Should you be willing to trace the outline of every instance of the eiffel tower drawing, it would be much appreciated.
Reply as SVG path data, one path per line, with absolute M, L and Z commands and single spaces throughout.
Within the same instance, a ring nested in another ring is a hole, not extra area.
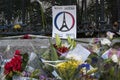
M 69 30 L 68 25 L 67 27 L 65 16 L 65 11 L 63 14 L 63 21 L 62 25 L 60 29 L 60 31 L 65 31 Z M 66 28 L 68 30 L 63 30 L 63 28 Z

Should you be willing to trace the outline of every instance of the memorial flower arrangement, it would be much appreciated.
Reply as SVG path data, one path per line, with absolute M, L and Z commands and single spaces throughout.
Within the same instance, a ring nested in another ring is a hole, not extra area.
M 28 54 L 27 53 L 23 54 L 21 54 L 19 50 L 16 50 L 12 59 L 9 59 L 11 60 L 4 65 L 4 69 L 5 79 L 8 80 L 12 80 L 12 77 L 15 75 L 19 75 L 25 68 L 27 64 L 28 58 Z
M 72 59 L 69 60 L 65 62 L 58 63 L 55 67 L 56 67 L 56 71 L 58 72 L 58 76 L 59 75 L 61 80 L 82 80 L 83 79 L 90 80 L 94 79 L 91 77 L 91 74 L 97 71 L 97 68 L 92 68 L 91 70 L 90 65 L 91 64 L 84 63 L 84 62 Z
M 28 55 L 28 54 L 21 54 L 19 50 L 16 50 L 14 54 L 14 56 L 10 61 L 5 64 L 4 69 L 5 78 L 8 80 L 14 76 L 15 75 L 19 75 L 23 76 L 32 77 L 37 76 L 37 79 L 44 80 L 50 79 L 51 80 L 95 80 L 119 80 L 120 78 L 120 43 L 118 38 L 116 42 L 113 35 L 116 35 L 110 32 L 109 31 L 106 38 L 93 38 L 85 47 L 80 44 L 77 44 L 75 40 L 68 37 L 66 40 L 62 39 L 57 35 L 56 36 L 54 40 L 49 40 L 50 44 L 50 46 L 44 50 L 40 52 L 37 52 L 37 50 L 33 50 L 36 52 L 29 56 Z M 39 70 L 36 70 L 32 72 L 26 72 L 25 69 L 27 65 L 31 61 L 35 58 L 36 57 L 38 57 L 39 58 L 38 63 L 40 63 L 40 70 L 42 70 L 42 71 L 39 75 Z M 36 53 L 40 53 L 39 55 L 35 54 Z M 34 46 L 33 49 L 35 49 Z M 25 55 L 27 56 L 26 58 Z
M 74 57 L 70 56 L 72 57 L 68 57 L 66 56 L 73 55 L 74 55 L 74 52 L 73 50 L 76 48 L 76 44 L 75 40 L 74 40 L 69 37 L 67 39 L 65 45 L 59 37 L 57 34 L 56 36 L 54 45 L 50 40 L 50 45 L 49 49 L 45 50 L 46 51 L 42 54 L 40 60 L 41 58 L 41 65 L 43 69 L 46 73 L 47 76 L 50 77 L 54 77 L 61 80 L 79 80 L 84 78 L 86 79 L 90 79 L 92 80 L 91 75 L 92 74 L 96 72 L 97 70 L 97 68 L 95 68 L 91 67 L 91 65 L 86 63 L 86 62 L 81 59 L 76 59 L 76 57 L 79 58 L 80 56 L 78 52 L 78 56 L 76 52 Z M 70 51 L 73 51 L 72 54 Z M 76 49 L 79 49 L 79 45 L 78 48 Z M 87 51 L 89 52 L 88 49 Z M 59 53 L 60 52 L 62 53 Z
M 17 80 L 15 79 L 19 80 L 17 79 L 21 80 L 26 79 L 24 80 L 29 79 L 30 79 L 34 80 L 39 79 L 39 75 L 40 71 L 39 69 L 35 69 L 28 64 L 32 63 L 30 62 L 34 60 L 37 55 L 34 53 L 29 53 L 31 54 L 25 53 L 22 54 L 20 51 L 21 50 L 16 50 L 14 53 L 13 57 L 8 61 L 4 64 L 4 70 L 3 74 L 4 74 L 3 80 Z
M 120 72 L 120 44 L 119 39 L 120 38 L 116 39 L 114 37 L 115 34 L 111 32 L 107 32 L 107 37 L 105 38 L 100 39 L 100 38 L 95 39 L 95 37 L 90 44 L 89 48 L 87 48 L 91 51 L 92 55 L 91 53 L 87 60 L 87 62 L 93 66 L 98 68 L 98 70 L 94 76 L 95 77 L 99 80 L 119 80 L 120 78 L 120 74 L 119 76 Z
M 74 48 L 76 48 L 76 46 L 73 48 L 72 46 L 72 50 L 69 45 L 70 44 L 65 45 L 67 48 L 67 50 L 62 52 L 62 50 L 61 49 L 62 54 L 58 55 L 59 54 L 57 50 L 58 49 L 59 51 L 59 46 L 62 47 L 64 47 L 61 45 L 63 45 L 61 40 L 57 35 L 56 43 L 54 45 L 50 42 L 51 45 L 49 49 L 53 51 L 48 51 L 47 55 L 48 54 L 50 53 L 51 54 L 46 57 L 48 58 L 45 58 L 46 54 L 44 54 L 44 57 L 41 57 L 45 59 L 42 59 L 42 61 L 45 65 L 46 68 L 51 67 L 51 70 L 46 69 L 51 72 L 48 73 L 52 73 L 54 74 L 51 75 L 53 75 L 59 79 L 62 80 L 91 80 L 95 79 L 100 80 L 112 80 L 114 79 L 119 80 L 120 76 L 120 42 L 117 42 L 113 43 L 114 38 L 112 33 L 107 33 L 107 37 L 105 38 L 95 38 L 90 42 L 86 48 L 91 52 L 87 59 L 88 60 L 83 61 L 80 59 L 76 59 L 80 57 L 82 58 L 82 55 L 84 55 L 84 53 L 80 55 L 75 53 L 71 54 L 70 54 L 73 49 L 73 53 L 74 52 Z M 67 44 L 68 42 L 69 38 L 68 40 L 67 38 Z M 70 56 L 72 57 L 67 57 L 65 56 Z M 57 56 L 55 59 L 55 55 Z M 71 71 L 71 74 L 67 74 L 70 73 Z M 56 73 L 53 73 L 55 71 Z M 66 55 L 63 55 L 64 54 Z
M 76 42 L 72 39 L 69 37 L 67 38 L 67 42 L 65 43 L 66 42 L 62 42 L 61 38 L 57 35 L 56 34 L 55 41 L 55 42 L 53 46 L 54 46 L 57 51 L 58 55 L 64 55 L 70 50 L 74 49 L 76 46 Z

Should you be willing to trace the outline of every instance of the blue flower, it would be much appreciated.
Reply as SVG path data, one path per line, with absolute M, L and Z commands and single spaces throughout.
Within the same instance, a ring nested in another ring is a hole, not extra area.
M 90 70 L 90 65 L 86 63 L 82 63 L 84 64 L 79 65 L 78 69 L 84 68 L 85 66 L 86 70 Z
M 93 57 L 92 60 L 92 64 L 96 64 L 98 62 L 98 58 L 97 57 Z

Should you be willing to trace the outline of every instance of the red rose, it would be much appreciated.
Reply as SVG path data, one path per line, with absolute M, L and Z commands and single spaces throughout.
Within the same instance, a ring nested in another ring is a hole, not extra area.
M 57 48 L 58 57 L 59 56 L 63 55 L 61 54 L 66 54 L 69 50 L 67 47 L 64 46 Z
M 14 54 L 15 55 L 21 55 L 20 52 L 20 50 L 16 50 Z
M 11 62 L 7 62 L 4 67 L 5 71 L 4 72 L 5 74 L 9 74 L 12 70 L 13 64 L 12 66 Z
M 21 68 L 22 60 L 21 56 L 14 56 L 14 59 L 13 57 L 12 62 L 14 66 L 13 67 L 13 71 L 21 71 Z
M 67 47 L 63 46 L 56 49 L 58 50 L 58 51 L 62 53 L 64 53 L 68 51 L 69 49 Z
M 20 52 L 21 51 L 17 50 L 16 49 L 14 57 L 10 60 L 12 61 L 7 62 L 5 65 L 4 69 L 5 69 L 4 73 L 7 74 L 11 73 L 9 72 L 17 71 L 21 71 L 22 67 L 22 57 L 20 56 Z
M 23 36 L 22 39 L 30 39 L 32 38 L 28 35 L 30 34 L 27 34 Z
M 14 65 L 13 67 L 13 71 L 21 71 L 22 67 L 21 69 L 21 63 L 19 61 L 19 63 Z
M 14 56 L 14 58 L 12 59 L 15 59 L 17 61 L 21 61 L 22 59 L 22 57 L 20 56 Z M 13 61 L 14 61 L 15 60 L 13 60 Z

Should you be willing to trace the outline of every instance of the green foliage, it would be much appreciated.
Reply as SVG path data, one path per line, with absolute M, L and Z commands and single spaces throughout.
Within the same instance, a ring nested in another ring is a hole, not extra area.
M 49 54 L 50 50 L 51 49 L 45 49 L 45 50 L 42 54 L 41 52 L 41 57 L 45 59 L 46 60 L 50 60 L 50 55 L 49 57 L 50 53 Z
M 56 34 L 55 36 L 56 46 L 60 47 L 62 43 L 62 42 L 59 36 Z
M 50 44 L 50 48 L 51 52 L 50 55 L 50 60 L 54 61 L 58 60 L 58 56 L 56 50 L 53 45 L 51 41 L 49 39 Z
M 72 49 L 76 47 L 76 42 L 68 36 L 67 40 L 69 45 L 70 45 L 69 48 Z
M 34 70 L 30 76 L 32 78 L 38 78 L 38 73 L 39 75 L 40 71 L 41 70 L 37 69 L 35 71 Z
M 26 68 L 28 60 L 29 60 L 28 53 L 22 54 L 23 57 L 22 62 L 22 70 L 24 70 Z

